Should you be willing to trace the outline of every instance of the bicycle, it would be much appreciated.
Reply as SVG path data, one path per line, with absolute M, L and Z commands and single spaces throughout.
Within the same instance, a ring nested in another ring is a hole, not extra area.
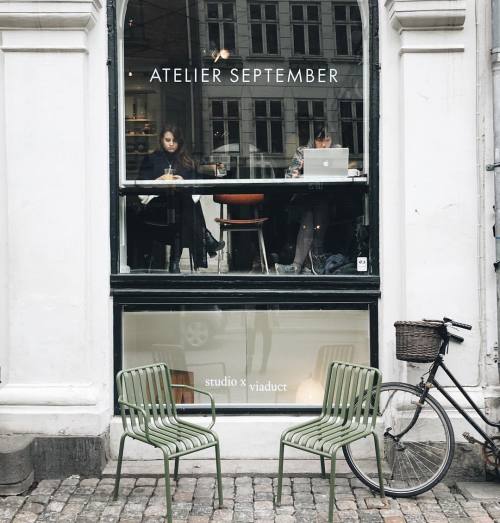
M 406 352 L 397 344 L 402 354 L 397 354 L 398 359 L 432 363 L 428 372 L 422 376 L 418 385 L 395 382 L 382 384 L 379 409 L 380 422 L 376 422 L 380 440 L 383 444 L 383 467 L 387 485 L 384 487 L 386 494 L 395 497 L 413 497 L 433 488 L 446 474 L 453 460 L 455 445 L 454 431 L 447 413 L 441 405 L 430 393 L 431 388 L 436 388 L 485 440 L 480 442 L 466 432 L 463 437 L 470 443 L 480 443 L 485 463 L 500 477 L 500 436 L 490 437 L 464 410 L 435 378 L 437 371 L 442 369 L 482 420 L 488 425 L 500 429 L 500 421 L 496 422 L 486 417 L 443 362 L 450 341 L 463 342 L 464 338 L 447 331 L 450 326 L 471 330 L 472 326 L 447 318 L 441 320 L 424 320 L 420 322 L 396 322 L 401 324 L 425 327 L 433 330 L 437 340 L 435 347 L 423 355 L 410 350 Z M 360 443 L 343 446 L 345 460 L 359 480 L 373 490 L 379 491 L 376 472 L 373 468 L 374 459 L 367 455 L 366 442 L 363 447 Z

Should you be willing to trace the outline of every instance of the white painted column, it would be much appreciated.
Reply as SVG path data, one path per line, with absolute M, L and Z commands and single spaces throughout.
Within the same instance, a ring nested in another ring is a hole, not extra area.
M 479 118 L 477 95 L 478 47 L 477 31 L 487 30 L 476 26 L 475 3 L 461 0 L 387 0 L 385 6 L 387 22 L 381 31 L 386 32 L 386 42 L 398 43 L 382 50 L 382 109 L 381 232 L 382 301 L 381 358 L 386 377 L 416 382 L 426 366 L 395 363 L 393 322 L 398 319 L 441 318 L 446 315 L 473 325 L 473 332 L 464 334 L 466 342 L 461 345 L 452 344 L 446 363 L 481 405 L 483 401 L 482 359 L 487 347 L 494 343 L 494 329 L 489 328 L 496 314 L 494 297 L 489 290 L 494 283 L 491 228 L 491 184 L 484 183 L 485 169 L 478 163 L 480 135 L 488 130 Z M 395 67 L 387 71 L 384 60 Z M 395 97 L 387 97 L 389 90 Z
M 0 307 L 3 332 L 1 361 L 4 384 L 0 390 L 0 415 L 3 431 L 54 434 L 99 434 L 106 430 L 111 415 L 112 351 L 109 291 L 109 201 L 106 45 L 106 14 L 98 0 L 71 1 L 49 0 L 36 2 L 0 2 L 0 58 L 2 83 L 0 121 L 2 159 L 0 229 L 2 244 L 0 264 L 0 288 L 5 289 Z

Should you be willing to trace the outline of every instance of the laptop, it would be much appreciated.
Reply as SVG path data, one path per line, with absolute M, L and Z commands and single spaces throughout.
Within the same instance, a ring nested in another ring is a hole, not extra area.
M 304 165 L 303 172 L 305 177 L 348 177 L 349 148 L 336 148 L 308 148 L 304 149 Z

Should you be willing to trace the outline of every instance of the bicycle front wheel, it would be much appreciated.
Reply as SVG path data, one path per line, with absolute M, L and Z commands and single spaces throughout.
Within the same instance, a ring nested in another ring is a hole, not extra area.
M 386 494 L 396 497 L 412 497 L 431 489 L 444 477 L 452 462 L 454 450 L 454 436 L 452 426 L 448 417 L 442 406 L 429 394 L 421 406 L 422 390 L 412 385 L 401 383 L 386 383 L 381 386 L 379 413 L 375 431 L 379 439 L 384 480 L 384 487 Z M 379 490 L 375 452 L 372 438 L 366 438 L 343 447 L 343 451 L 348 464 L 356 476 L 366 485 L 375 491 Z

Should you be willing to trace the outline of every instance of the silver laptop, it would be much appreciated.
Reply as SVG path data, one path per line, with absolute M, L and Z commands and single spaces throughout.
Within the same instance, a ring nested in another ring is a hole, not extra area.
M 304 165 L 303 172 L 305 177 L 348 177 L 348 170 L 349 148 L 308 148 L 304 149 Z

